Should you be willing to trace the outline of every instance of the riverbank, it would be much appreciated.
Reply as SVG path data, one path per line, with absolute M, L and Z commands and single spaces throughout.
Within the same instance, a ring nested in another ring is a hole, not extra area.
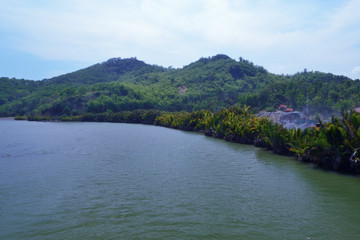
M 248 111 L 250 107 L 230 107 L 214 113 L 207 110 L 203 110 L 190 113 L 186 112 L 163 112 L 156 110 L 141 110 L 121 112 L 114 113 L 110 112 L 94 114 L 95 113 L 88 113 L 83 115 L 62 117 L 61 118 L 37 117 L 27 117 L 31 121 L 71 121 L 104 122 L 135 123 L 149 124 L 161 126 L 188 131 L 194 131 L 201 132 L 208 136 L 219 138 L 229 141 L 244 144 L 249 144 L 271 150 L 274 154 L 290 156 L 293 156 L 304 162 L 313 163 L 322 168 L 356 175 L 360 175 L 360 115 L 357 113 L 346 113 L 342 119 L 334 118 L 329 122 L 325 123 L 319 122 L 316 127 L 307 128 L 303 130 L 299 129 L 286 129 L 283 125 L 277 124 L 268 118 L 259 117 L 252 114 Z

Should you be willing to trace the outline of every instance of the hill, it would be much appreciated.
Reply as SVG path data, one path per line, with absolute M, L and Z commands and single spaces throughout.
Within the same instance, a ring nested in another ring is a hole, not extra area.
M 359 80 L 354 81 L 343 76 L 336 76 L 328 73 L 312 72 L 304 72 L 286 76 L 272 74 L 263 68 L 241 58 L 237 60 L 232 59 L 225 55 L 220 54 L 212 57 L 203 58 L 179 69 L 166 68 L 148 64 L 135 58 L 124 59 L 120 58 L 113 58 L 106 61 L 75 72 L 40 81 L 0 78 L 0 116 L 29 115 L 60 116 L 87 113 L 115 112 L 140 109 L 155 109 L 169 111 L 191 111 L 205 109 L 216 111 L 222 108 L 238 104 L 251 105 L 255 112 L 264 109 L 273 110 L 282 103 L 299 110 L 310 109 L 309 113 L 338 113 L 342 110 L 354 108 L 360 104 Z

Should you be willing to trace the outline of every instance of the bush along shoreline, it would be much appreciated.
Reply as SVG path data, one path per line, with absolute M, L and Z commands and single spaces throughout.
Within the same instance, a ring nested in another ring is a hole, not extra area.
M 304 130 L 296 129 L 286 129 L 281 125 L 276 124 L 267 118 L 261 118 L 251 114 L 247 106 L 242 107 L 234 106 L 235 107 L 226 108 L 214 113 L 208 110 L 203 110 L 191 112 L 165 112 L 157 110 L 141 110 L 118 112 L 90 113 L 74 116 L 55 117 L 33 116 L 24 117 L 20 116 L 15 117 L 16 120 L 45 121 L 52 121 L 56 120 L 67 121 L 108 122 L 149 124 L 188 131 L 194 131 L 201 132 L 208 136 L 224 139 L 228 141 L 244 144 L 250 144 L 270 150 L 275 154 L 281 155 L 294 156 L 304 162 L 315 164 L 322 168 L 356 175 L 360 175 L 360 114 L 355 112 L 346 112 L 341 119 L 333 117 L 330 122 L 324 123 L 320 121 L 317 127 L 308 128 Z

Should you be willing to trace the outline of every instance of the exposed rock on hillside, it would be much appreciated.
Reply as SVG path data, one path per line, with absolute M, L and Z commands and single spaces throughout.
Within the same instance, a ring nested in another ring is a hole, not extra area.
M 316 121 L 306 118 L 302 113 L 297 111 L 291 112 L 275 111 L 277 112 L 261 112 L 256 115 L 259 117 L 266 117 L 271 119 L 275 122 L 273 123 L 282 124 L 286 129 L 297 128 L 304 129 L 309 127 L 313 127 L 315 125 Z

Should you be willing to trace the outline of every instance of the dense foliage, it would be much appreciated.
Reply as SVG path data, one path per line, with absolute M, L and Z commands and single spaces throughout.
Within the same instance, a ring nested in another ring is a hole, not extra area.
M 308 109 L 309 114 L 320 113 L 324 114 L 335 113 L 339 114 L 343 109 L 352 109 L 360 105 L 360 80 L 354 81 L 345 77 L 317 72 L 303 72 L 290 76 L 276 75 L 269 73 L 263 68 L 241 58 L 237 61 L 225 55 L 218 55 L 208 58 L 203 58 L 180 69 L 166 68 L 147 64 L 134 58 L 127 59 L 115 58 L 78 71 L 53 78 L 36 81 L 0 78 L 0 116 L 11 116 L 20 115 L 49 117 L 56 116 L 72 116 L 81 114 L 129 111 L 140 109 L 154 109 L 162 111 L 184 111 L 188 112 L 207 109 L 215 112 L 223 108 L 239 104 L 251 105 L 254 111 L 265 110 L 274 110 L 279 104 L 285 104 L 297 110 L 303 110 Z
M 360 105 L 360 93 L 359 95 L 360 84 L 360 80 L 351 80 L 343 76 L 339 76 L 317 72 L 303 72 L 290 76 L 279 76 L 279 79 L 267 85 L 256 92 L 243 94 L 239 99 L 239 103 L 254 106 L 257 110 L 273 108 L 273 106 L 278 106 L 281 104 L 285 104 L 294 109 L 312 114 L 320 113 L 328 115 L 339 114 L 344 111 L 356 108 Z

